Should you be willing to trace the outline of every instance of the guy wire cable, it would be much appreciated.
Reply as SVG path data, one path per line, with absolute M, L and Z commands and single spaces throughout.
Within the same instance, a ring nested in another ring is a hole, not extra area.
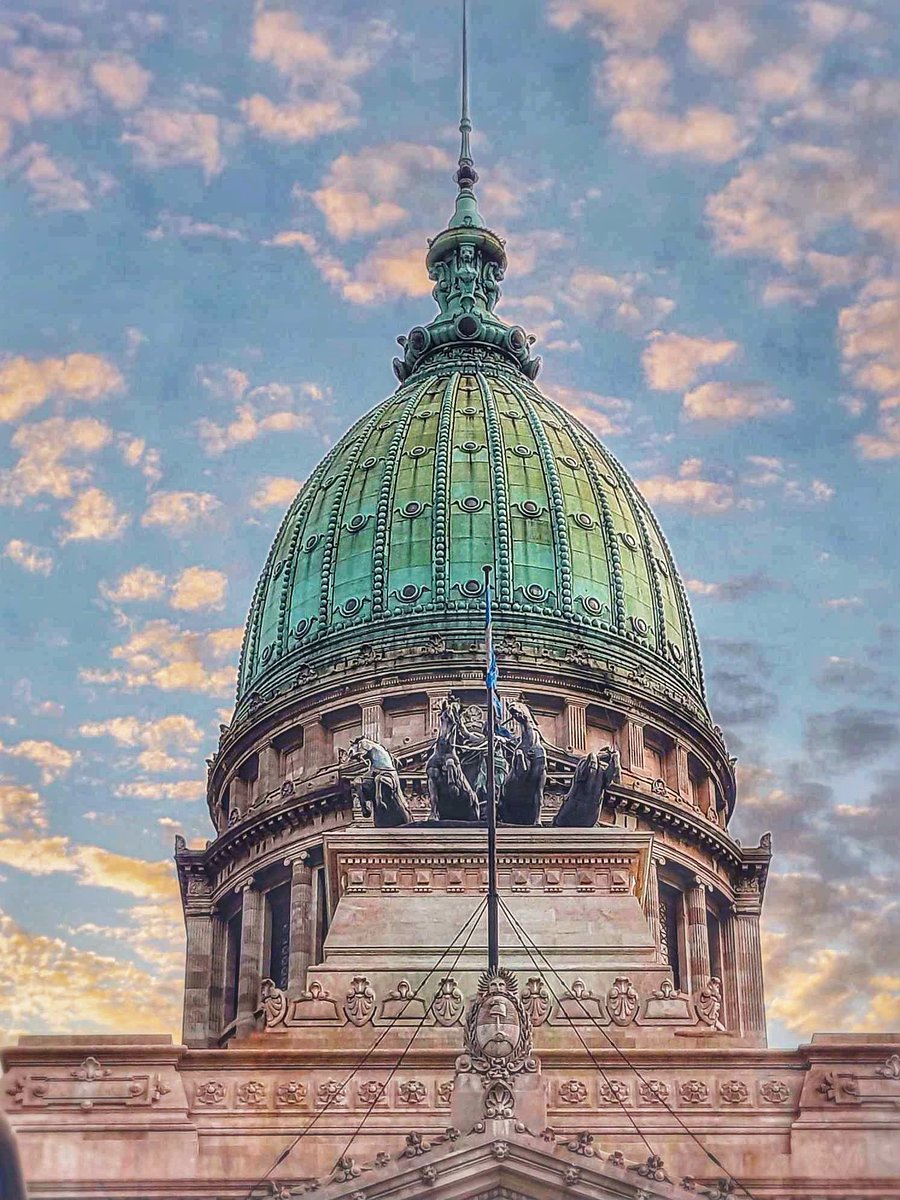
M 511 915 L 506 905 L 501 898 L 501 906 L 520 942 L 531 960 L 533 967 L 547 987 L 555 1002 L 560 1005 L 559 998 L 546 978 L 531 949 L 524 940 L 523 936 L 513 923 L 515 919 Z M 563 1013 L 579 1040 L 586 1053 L 590 1058 L 606 1084 L 610 1087 L 610 1082 L 605 1070 L 597 1060 L 593 1052 L 587 1044 L 572 1020 L 565 1011 L 561 1009 Z M 651 1156 L 656 1153 L 641 1129 L 632 1113 L 625 1106 L 625 1102 L 616 1096 L 616 1101 L 629 1121 Z M 611 1094 L 615 1095 L 610 1088 Z
M 388 1085 L 402 1063 L 414 1040 L 423 1027 L 424 1023 L 433 1007 L 433 1001 L 418 1022 L 395 1064 L 391 1069 L 379 1093 L 370 1103 L 357 1127 L 342 1150 L 332 1169 L 332 1174 L 339 1161 L 347 1156 L 352 1145 L 378 1101 L 385 1093 Z M 477 925 L 473 925 L 470 929 L 463 944 L 459 949 L 449 971 L 450 976 L 454 973 L 461 957 L 465 950 Z
M 402 1008 L 396 1017 L 392 1018 L 353 1069 L 341 1082 L 335 1091 L 287 1147 L 278 1154 L 266 1173 L 255 1182 L 244 1196 L 244 1200 L 251 1200 L 257 1189 L 270 1180 L 273 1171 L 285 1161 L 302 1139 L 328 1110 L 342 1091 L 365 1065 L 368 1060 L 400 1018 L 408 1005 L 417 998 L 420 992 L 431 977 L 439 968 L 444 959 L 452 950 L 458 939 L 465 933 L 467 944 L 477 922 L 486 907 L 487 902 L 484 898 L 476 909 L 464 923 L 451 942 L 441 953 L 436 962 L 413 992 L 406 999 Z
M 716 1156 L 683 1121 L 680 1116 L 664 1099 L 660 1098 L 660 1103 L 709 1160 L 734 1184 L 751 1200 L 757 1200 L 746 1186 L 724 1166 Z M 561 984 L 567 986 L 564 980 L 555 969 L 544 954 L 501 898 L 501 904 L 508 920 L 520 939 L 527 938 L 549 969 Z M 598 1030 L 628 1067 L 643 1084 L 647 1082 L 640 1070 L 631 1062 L 622 1048 L 617 1045 L 607 1032 L 596 1020 L 583 1003 L 579 1001 L 585 1015 Z

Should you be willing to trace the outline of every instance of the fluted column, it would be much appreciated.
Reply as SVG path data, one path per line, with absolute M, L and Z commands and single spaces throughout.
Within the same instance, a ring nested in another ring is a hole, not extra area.
M 566 748 L 572 752 L 584 753 L 586 746 L 586 704 L 567 701 L 565 708 L 566 736 Z
M 698 877 L 685 894 L 687 923 L 687 940 L 689 971 L 692 991 L 696 993 L 708 983 L 711 975 L 710 956 L 706 910 L 706 886 Z
M 215 1045 L 225 1023 L 224 1015 L 225 993 L 225 972 L 227 949 L 227 924 L 218 913 L 214 912 L 212 919 L 212 943 L 211 972 L 209 988 L 210 1044 Z
M 722 955 L 722 976 L 724 1011 L 724 1022 L 728 1030 L 735 1035 L 743 1035 L 745 1031 L 743 1016 L 741 1009 L 741 988 L 739 975 L 734 910 L 733 905 L 730 913 L 720 924 Z
M 207 905 L 200 909 L 191 907 L 185 913 L 186 939 L 185 989 L 183 1015 L 183 1043 L 190 1047 L 208 1047 L 210 1034 L 210 1010 L 213 951 L 213 919 L 211 908 Z
M 270 743 L 260 748 L 258 756 L 258 768 L 259 774 L 257 784 L 259 799 L 280 788 L 281 783 L 281 755 L 274 745 Z
M 647 920 L 656 945 L 656 962 L 663 962 L 662 950 L 660 896 L 659 891 L 658 866 L 665 860 L 652 857 L 650 863 L 648 875 L 646 911 Z
M 361 712 L 361 721 L 362 735 L 374 741 L 381 743 L 384 737 L 384 726 L 382 701 L 362 705 Z
M 253 1032 L 256 1026 L 255 1011 L 259 1002 L 261 979 L 261 969 L 264 934 L 264 897 L 251 880 L 242 886 L 242 918 L 240 952 L 236 1026 L 236 1036 L 241 1037 Z
M 742 1032 L 760 1037 L 761 1044 L 766 1045 L 766 1020 L 760 936 L 760 906 L 758 893 L 750 897 L 744 897 L 739 894 L 731 920 L 734 927 L 734 938 Z
M 633 771 L 642 772 L 644 768 L 644 749 L 643 726 L 631 720 L 627 720 L 625 730 L 625 746 L 627 758 L 626 766 Z
M 689 774 L 687 747 L 680 743 L 676 743 L 675 753 L 676 782 L 678 795 L 689 802 L 691 798 L 691 788 Z
M 315 913 L 313 887 L 313 871 L 308 853 L 285 863 L 292 869 L 291 883 L 288 994 L 295 995 L 306 989 L 307 974 L 312 958 Z

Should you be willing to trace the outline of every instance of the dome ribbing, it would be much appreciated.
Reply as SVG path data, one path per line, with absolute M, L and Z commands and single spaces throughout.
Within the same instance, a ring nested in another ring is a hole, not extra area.
M 324 657 L 366 647 L 399 649 L 438 635 L 479 637 L 483 630 L 483 564 L 493 563 L 495 575 L 494 617 L 497 633 L 553 647 L 560 654 L 580 648 L 620 665 L 647 669 L 703 702 L 700 654 L 684 587 L 653 514 L 622 467 L 582 424 L 544 395 L 508 359 L 486 348 L 453 346 L 433 354 L 396 393 L 363 418 L 335 446 L 299 492 L 280 528 L 252 602 L 241 658 L 237 702 L 310 670 Z

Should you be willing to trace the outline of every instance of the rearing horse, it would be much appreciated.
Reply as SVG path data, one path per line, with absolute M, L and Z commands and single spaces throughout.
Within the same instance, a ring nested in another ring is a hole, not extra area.
M 477 797 L 463 771 L 456 749 L 456 740 L 459 727 L 460 711 L 458 701 L 446 698 L 442 703 L 438 721 L 437 737 L 431 754 L 426 764 L 426 773 L 432 819 L 474 822 L 478 821 L 478 804 Z
M 508 704 L 508 716 L 519 725 L 521 732 L 510 768 L 502 787 L 498 813 L 499 819 L 509 824 L 524 825 L 535 825 L 539 824 L 546 772 L 546 756 L 542 738 L 535 720 L 529 708 L 521 699 Z
M 394 763 L 389 752 L 379 743 L 365 736 L 354 739 L 349 748 L 350 760 L 367 762 L 369 768 L 365 775 L 356 782 L 363 814 L 367 817 L 371 811 L 375 827 L 394 827 L 410 823 L 412 819 L 405 803 L 401 783 Z

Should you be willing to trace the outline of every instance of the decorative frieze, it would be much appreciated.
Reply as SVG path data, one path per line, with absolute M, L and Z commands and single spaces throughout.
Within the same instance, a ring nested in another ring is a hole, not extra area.
M 171 1090 L 158 1073 L 121 1073 L 103 1066 L 96 1057 L 88 1056 L 77 1067 L 21 1076 L 8 1090 L 15 1104 L 23 1108 L 47 1108 L 76 1109 L 87 1111 L 99 1108 L 117 1108 L 150 1107 L 158 1103 Z

